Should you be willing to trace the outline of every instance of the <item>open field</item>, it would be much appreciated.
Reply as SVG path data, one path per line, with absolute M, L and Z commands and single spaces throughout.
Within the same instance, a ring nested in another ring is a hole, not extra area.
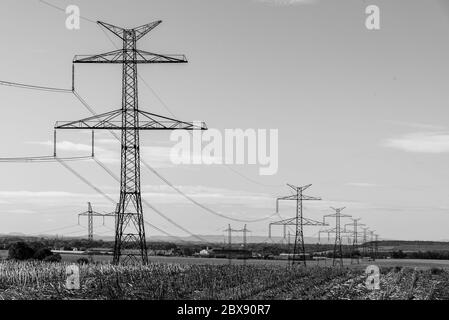
M 114 266 L 110 264 L 111 256 L 103 255 L 92 256 L 95 263 L 80 265 L 80 290 L 69 290 L 65 287 L 66 279 L 66 267 L 85 255 L 75 254 L 62 254 L 63 261 L 59 263 L 33 261 L 23 262 L 0 260 L 0 299 L 269 299 L 283 300 L 291 299 L 449 299 L 449 260 L 379 259 L 375 261 L 360 260 L 360 264 L 351 265 L 349 259 L 344 259 L 344 268 L 332 267 L 332 260 L 308 261 L 307 268 L 297 266 L 291 267 L 286 260 L 234 260 L 211 258 L 177 257 L 173 256 L 151 256 L 149 266 Z M 376 265 L 380 267 L 380 290 L 369 290 L 365 284 L 366 279 L 365 270 L 367 265 Z M 0 258 L 6 258 L 8 252 L 0 250 Z
M 282 260 L 249 259 L 245 261 L 241 259 L 232 259 L 232 260 L 220 258 L 183 257 L 175 256 L 149 256 L 149 261 L 152 263 L 172 263 L 184 265 L 201 265 L 205 264 L 218 265 L 229 265 L 227 264 L 241 265 L 245 264 L 250 265 L 287 266 L 288 264 L 288 260 Z M 351 266 L 350 259 L 344 259 L 344 266 L 353 267 L 365 266 L 374 264 L 380 267 L 393 267 L 398 266 L 416 268 L 423 270 L 428 269 L 433 267 L 449 269 L 449 260 L 415 259 L 378 259 L 375 261 L 360 260 L 360 264 Z M 62 254 L 62 262 L 75 262 L 82 257 L 87 257 L 87 255 L 71 254 Z M 324 267 L 328 266 L 332 266 L 332 259 L 326 259 L 328 260 L 314 261 L 307 261 L 309 266 L 320 266 Z M 112 256 L 108 255 L 94 255 L 93 258 L 94 262 L 99 262 L 103 263 L 112 261 Z M 0 250 L 0 259 L 5 259 L 8 254 L 7 250 Z
M 449 299 L 449 272 L 441 269 L 418 270 L 410 268 L 383 268 L 380 280 L 380 290 L 369 290 L 365 284 L 366 276 L 361 268 L 301 267 L 282 267 L 274 265 L 214 265 L 154 263 L 146 266 L 115 266 L 108 264 L 100 264 L 80 265 L 80 290 L 69 290 L 65 288 L 67 263 L 20 262 L 2 261 L 0 265 L 0 299 L 277 299 L 281 300 L 290 299 Z

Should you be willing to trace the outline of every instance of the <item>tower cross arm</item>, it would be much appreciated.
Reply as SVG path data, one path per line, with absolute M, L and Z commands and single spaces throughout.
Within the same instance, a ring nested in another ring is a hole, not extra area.
M 302 220 L 303 220 L 302 224 L 304 225 L 311 226 L 328 226 L 328 224 L 318 221 L 313 220 L 308 218 L 304 218 L 303 216 Z M 286 219 L 270 223 L 270 225 L 296 225 L 296 218 L 290 218 Z
M 55 125 L 55 129 L 73 129 L 120 130 L 207 130 L 207 125 L 203 122 L 186 122 L 162 116 L 140 110 L 136 110 L 139 116 L 139 121 L 137 125 L 123 125 L 122 119 L 122 115 L 126 110 L 119 109 L 116 110 L 75 121 L 58 121 Z
M 327 223 L 314 220 L 307 218 L 303 218 L 303 225 L 307 225 L 320 226 L 327 226 L 330 224 L 327 224 Z
M 136 34 L 136 40 L 138 40 L 144 36 L 153 29 L 159 25 L 163 21 L 159 20 L 153 22 L 142 25 L 131 30 L 134 30 Z M 97 21 L 97 23 L 106 29 L 114 34 L 121 39 L 124 40 L 124 32 L 131 31 L 124 28 L 118 27 L 114 25 L 100 21 Z
M 311 186 L 313 185 L 311 184 L 309 184 L 304 186 L 298 187 L 291 184 L 288 184 L 287 182 L 287 186 L 288 186 L 294 190 L 294 191 L 298 191 L 299 190 L 303 191 L 307 189 Z
M 340 213 L 335 213 L 337 214 L 332 214 L 324 215 L 323 217 L 323 221 L 324 223 L 326 218 L 335 217 L 333 218 L 338 217 L 342 218 L 345 217 L 351 217 L 351 215 L 342 214 Z
M 131 62 L 140 64 L 145 63 L 188 63 L 186 56 L 181 54 L 158 54 L 137 49 L 120 49 L 104 53 L 93 55 L 76 55 L 73 60 L 73 63 L 104 63 L 121 64 L 125 62 Z M 136 57 L 130 60 L 129 58 L 130 55 Z
M 322 200 L 322 198 L 321 197 L 317 197 L 305 195 L 302 195 L 301 199 L 304 200 Z
M 290 196 L 285 196 L 279 197 L 276 199 L 277 201 L 284 200 L 297 200 L 298 196 L 297 198 L 297 195 L 288 195 Z

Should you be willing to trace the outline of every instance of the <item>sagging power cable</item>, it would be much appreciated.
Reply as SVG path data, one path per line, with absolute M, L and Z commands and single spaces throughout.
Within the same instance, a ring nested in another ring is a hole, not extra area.
M 59 162 L 73 174 L 82 181 L 108 200 L 115 205 L 116 204 L 115 200 L 95 186 L 95 185 L 71 167 L 62 161 Z M 172 224 L 188 234 L 193 237 L 201 241 L 206 242 L 206 240 L 194 234 L 187 229 L 178 224 L 174 221 L 168 217 L 156 208 L 143 199 L 142 198 L 142 202 L 154 211 L 163 218 Z M 150 224 L 153 228 L 167 235 L 174 237 L 177 236 L 173 236 L 159 228 L 151 224 Z M 117 177 L 109 170 L 106 171 L 115 179 L 119 181 Z
M 167 221 L 193 237 L 194 237 L 199 240 L 207 242 L 207 241 L 199 236 L 196 235 L 180 225 L 170 218 L 164 214 L 152 205 L 149 202 L 142 198 L 142 203 L 143 203 L 148 207 L 150 208 Z M 95 162 L 102 168 L 115 180 L 120 183 L 120 180 L 118 176 L 117 176 L 99 160 L 96 158 L 94 158 Z
M 68 162 L 73 161 L 87 160 L 92 159 L 92 156 L 67 157 L 42 156 L 30 156 L 28 157 L 12 157 L 0 158 L 0 162 L 13 163 L 24 163 L 35 162 L 33 163 L 52 162 L 64 161 Z
M 5 86 L 17 87 L 19 88 L 35 90 L 44 91 L 56 92 L 65 93 L 72 93 L 72 89 L 59 88 L 53 87 L 41 86 L 26 84 L 17 82 L 1 81 L 0 80 L 0 85 Z

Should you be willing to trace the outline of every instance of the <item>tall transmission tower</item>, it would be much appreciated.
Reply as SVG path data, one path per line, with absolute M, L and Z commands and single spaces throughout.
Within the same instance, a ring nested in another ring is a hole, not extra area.
M 351 226 L 352 228 L 353 229 L 349 232 L 352 234 L 352 238 L 351 259 L 351 264 L 355 263 L 353 262 L 356 261 L 358 265 L 360 262 L 360 257 L 358 240 L 359 236 L 358 231 L 358 227 L 366 225 L 358 222 L 362 219 L 360 218 L 355 219 L 353 218 L 349 218 L 353 221 L 351 222 L 353 223 L 345 224 L 344 228 L 346 232 L 346 226 Z
M 243 234 L 243 248 L 246 249 L 247 245 L 247 236 L 248 232 L 250 232 L 252 231 L 247 229 L 247 225 L 245 224 L 243 229 L 241 229 L 241 231 Z
M 247 243 L 247 233 L 252 231 L 248 229 L 247 230 L 247 225 L 245 224 L 243 229 L 233 229 L 229 223 L 228 226 L 224 231 L 227 232 L 228 238 L 228 245 L 230 249 L 232 246 L 232 232 L 239 233 L 241 232 L 243 235 L 243 248 L 246 249 Z
M 93 241 L 94 232 L 93 227 L 93 217 L 95 216 L 104 218 L 103 219 L 103 226 L 105 223 L 105 217 L 111 216 L 116 217 L 115 213 L 107 213 L 103 214 L 95 211 L 93 211 L 92 206 L 90 202 L 88 202 L 88 210 L 84 212 L 78 214 L 78 224 L 80 224 L 80 217 L 83 216 L 87 216 L 88 218 L 88 241 L 91 242 Z
M 363 229 L 363 238 L 362 242 L 363 241 L 362 245 L 363 249 L 363 255 L 366 256 L 367 254 L 367 244 L 368 240 L 367 236 L 369 229 L 368 227 L 361 228 Z
M 374 238 L 375 238 L 374 234 L 375 230 L 370 230 L 370 246 L 371 256 L 374 261 L 376 258 L 375 249 L 375 245 Z
M 139 134 L 140 130 L 207 130 L 205 123 L 195 124 L 181 121 L 147 112 L 139 109 L 138 99 L 137 64 L 168 63 L 187 63 L 185 55 L 161 55 L 137 49 L 137 41 L 161 23 L 160 20 L 131 29 L 126 29 L 102 22 L 98 23 L 123 41 L 122 49 L 90 56 L 75 56 L 73 63 L 105 63 L 122 65 L 122 99 L 121 108 L 77 121 L 69 122 L 57 122 L 54 129 L 121 130 L 121 154 L 120 197 L 117 208 L 117 220 L 115 232 L 113 263 L 118 265 L 122 254 L 126 256 L 122 262 L 139 262 L 146 264 L 148 260 L 141 195 L 140 172 L 140 145 Z
M 378 239 L 379 235 L 377 234 L 375 234 L 374 237 L 375 237 L 374 242 L 374 260 L 378 258 Z
M 315 221 L 310 219 L 304 218 L 303 213 L 303 200 L 321 200 L 321 198 L 304 195 L 303 192 L 311 186 L 312 184 L 307 185 L 300 187 L 295 186 L 290 184 L 286 184 L 295 191 L 295 194 L 287 196 L 276 198 L 276 213 L 279 213 L 279 201 L 284 200 L 291 200 L 296 201 L 296 217 L 282 220 L 281 221 L 273 222 L 269 224 L 269 236 L 271 239 L 271 227 L 274 225 L 284 225 L 284 240 L 286 236 L 286 226 L 291 225 L 295 226 L 295 237 L 293 251 L 293 256 L 292 263 L 293 265 L 298 255 L 300 256 L 300 259 L 304 266 L 306 266 L 305 245 L 304 241 L 303 226 L 320 226 L 327 225 L 323 222 Z
M 230 224 L 228 224 L 228 228 L 223 231 L 227 232 L 228 241 L 227 243 L 229 248 L 233 247 L 232 246 L 232 235 L 233 229 L 232 229 Z
M 339 208 L 335 208 L 331 207 L 335 212 L 335 214 L 332 214 L 323 216 L 323 223 L 325 222 L 325 218 L 328 217 L 335 217 L 335 228 L 331 229 L 326 232 L 331 233 L 335 233 L 335 240 L 333 252 L 333 265 L 334 267 L 337 263 L 338 264 L 343 267 L 343 261 L 342 242 L 342 238 L 341 233 L 342 235 L 341 226 L 341 218 L 344 217 L 351 217 L 350 215 L 346 215 L 341 213 L 341 211 L 345 209 L 345 207 Z M 345 231 L 342 232 L 345 233 Z

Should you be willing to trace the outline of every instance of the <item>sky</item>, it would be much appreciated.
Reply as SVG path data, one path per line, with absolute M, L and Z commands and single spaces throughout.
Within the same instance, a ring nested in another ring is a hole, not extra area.
M 449 141 L 449 62 L 449 1 L 439 0 L 313 0 L 153 0 L 149 1 L 63 0 L 3 0 L 0 4 L 0 35 L 3 40 L 0 80 L 66 88 L 71 87 L 71 62 L 75 54 L 95 54 L 114 50 L 121 42 L 112 35 L 108 38 L 99 26 L 83 19 L 79 30 L 68 30 L 65 25 L 66 14 L 56 8 L 78 5 L 82 17 L 130 28 L 157 20 L 164 22 L 139 41 L 139 48 L 153 52 L 186 54 L 189 64 L 139 65 L 139 105 L 143 110 L 187 121 L 205 121 L 210 129 L 277 129 L 279 137 L 279 170 L 272 176 L 260 176 L 258 165 L 175 165 L 170 162 L 170 132 L 141 132 L 141 156 L 168 180 L 197 201 L 227 216 L 250 220 L 270 216 L 275 212 L 275 197 L 291 194 L 286 182 L 297 186 L 313 184 L 306 192 L 323 200 L 305 202 L 304 216 L 317 220 L 332 212 L 329 206 L 346 207 L 345 213 L 360 220 L 385 239 L 426 240 L 449 240 L 449 169 L 448 165 Z M 114 209 L 112 204 L 58 163 L 0 163 L 0 233 L 20 232 L 30 234 L 56 229 L 59 234 L 81 235 L 86 233 L 86 221 L 77 227 L 77 214 L 86 210 L 88 200 L 97 212 L 109 212 Z M 53 127 L 56 120 L 78 120 L 91 115 L 73 95 L 0 86 L 2 113 L 0 120 L 0 157 L 51 155 Z M 179 196 L 154 174 L 142 166 L 142 190 L 144 199 L 194 234 L 223 234 L 229 222 L 233 228 L 243 228 L 243 224 L 215 216 Z M 76 90 L 98 113 L 121 108 L 121 68 L 115 65 L 76 65 Z M 120 186 L 92 160 L 68 164 L 115 200 Z M 90 132 L 58 132 L 58 156 L 90 155 Z M 120 166 L 120 146 L 108 132 L 97 132 L 96 137 L 96 157 L 118 175 Z M 174 236 L 188 235 L 148 208 L 144 208 L 145 219 Z M 367 30 L 365 7 L 376 4 L 380 9 L 380 30 Z M 265 221 L 247 224 L 252 235 L 268 235 L 268 222 L 281 218 L 274 217 Z M 285 218 L 295 215 L 295 203 L 281 204 L 280 214 Z M 97 220 L 94 233 L 111 234 L 112 220 L 104 226 Z M 305 228 L 305 236 L 316 236 L 319 228 Z M 147 227 L 147 235 L 159 235 L 158 231 Z

